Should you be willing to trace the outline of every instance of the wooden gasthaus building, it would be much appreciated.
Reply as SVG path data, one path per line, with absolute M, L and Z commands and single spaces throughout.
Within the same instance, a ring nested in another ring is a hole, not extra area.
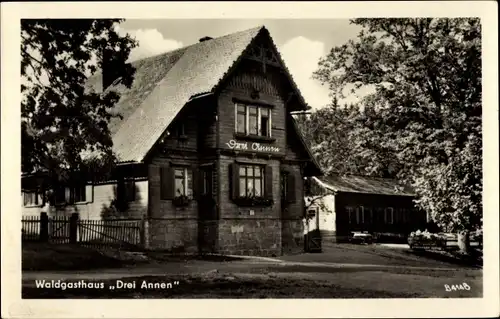
M 61 202 L 70 203 L 52 214 L 66 214 L 76 211 L 85 219 L 97 219 L 115 217 L 138 218 L 144 215 L 150 220 L 149 239 L 151 248 L 176 250 L 186 252 L 209 252 L 252 255 L 280 255 L 303 250 L 304 177 L 322 175 L 289 112 L 307 110 L 305 102 L 282 60 L 266 27 L 260 27 L 217 38 L 203 38 L 196 44 L 132 63 L 136 70 L 134 83 L 128 90 L 104 68 L 103 73 L 90 78 L 89 88 L 98 91 L 105 89 L 118 89 L 122 96 L 115 109 L 124 117 L 115 120 L 110 124 L 115 150 L 120 161 L 114 180 L 82 183 L 79 187 L 67 187 L 61 190 L 59 198 Z M 23 182 L 23 213 L 37 215 L 43 208 L 36 189 Z M 119 211 L 111 213 L 109 207 L 113 203 L 125 203 Z

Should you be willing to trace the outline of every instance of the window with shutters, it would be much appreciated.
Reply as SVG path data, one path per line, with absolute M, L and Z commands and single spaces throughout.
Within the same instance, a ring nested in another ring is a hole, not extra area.
M 187 205 L 193 197 L 193 187 L 194 183 L 193 178 L 193 170 L 188 166 L 177 166 L 173 167 L 165 166 L 160 168 L 160 191 L 162 200 L 172 200 L 175 206 L 183 206 Z
M 263 184 L 264 167 L 255 165 L 240 165 L 239 170 L 239 182 L 240 184 L 239 189 L 239 193 L 240 197 L 262 197 L 264 193 L 264 182 Z
M 186 167 L 179 167 L 174 169 L 174 182 L 175 192 L 174 197 L 179 197 L 184 196 L 192 199 L 192 177 L 191 170 Z
M 269 205 L 273 203 L 272 190 L 272 170 L 271 166 L 235 163 L 231 165 L 230 171 L 231 179 L 231 193 L 233 201 L 242 206 L 248 206 Z

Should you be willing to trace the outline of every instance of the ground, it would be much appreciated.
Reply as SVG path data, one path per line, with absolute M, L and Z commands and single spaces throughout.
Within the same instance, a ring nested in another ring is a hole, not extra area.
M 78 266 L 71 266 L 66 270 L 49 270 L 50 265 L 42 266 L 38 272 L 27 260 L 35 255 L 27 245 L 23 252 L 23 298 L 350 298 L 461 297 L 482 297 L 482 269 L 478 267 L 458 265 L 447 260 L 437 260 L 432 256 L 416 255 L 406 248 L 371 245 L 330 244 L 325 246 L 322 253 L 293 255 L 276 258 L 201 257 L 170 257 L 160 253 L 146 255 L 146 257 L 127 254 L 116 256 L 104 256 L 104 266 L 98 263 L 100 253 L 86 255 L 94 258 L 86 265 L 93 264 L 96 269 L 76 270 Z M 36 281 L 41 285 L 41 280 L 68 283 L 81 281 L 103 283 L 104 289 L 52 288 L 36 288 Z M 163 289 L 140 289 L 143 281 L 147 283 L 164 283 L 167 287 Z M 136 287 L 128 289 L 119 287 L 120 282 L 136 283 Z M 110 259 L 119 259 L 123 263 L 117 268 Z M 55 269 L 59 267 L 55 258 L 51 263 Z M 74 255 L 82 247 L 72 247 Z M 65 267 L 69 263 L 67 257 Z

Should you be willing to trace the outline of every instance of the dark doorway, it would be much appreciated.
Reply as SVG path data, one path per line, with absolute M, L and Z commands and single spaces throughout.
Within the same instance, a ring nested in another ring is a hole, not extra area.
M 199 209 L 198 241 L 198 245 L 200 253 L 212 253 L 216 252 L 216 248 L 218 232 L 218 220 L 215 195 L 214 182 L 214 165 L 200 166 L 200 196 L 198 205 Z

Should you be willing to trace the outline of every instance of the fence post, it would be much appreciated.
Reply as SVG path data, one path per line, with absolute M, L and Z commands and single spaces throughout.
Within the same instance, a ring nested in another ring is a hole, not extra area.
M 70 243 L 73 244 L 77 243 L 77 236 L 78 224 L 79 214 L 77 213 L 73 213 L 70 218 L 69 239 Z
M 48 242 L 49 238 L 49 227 L 48 225 L 49 221 L 48 216 L 46 212 L 41 212 L 40 217 L 40 241 L 44 242 Z
M 150 248 L 149 237 L 149 218 L 145 215 L 142 216 L 141 225 L 141 245 L 144 249 L 148 249 Z

